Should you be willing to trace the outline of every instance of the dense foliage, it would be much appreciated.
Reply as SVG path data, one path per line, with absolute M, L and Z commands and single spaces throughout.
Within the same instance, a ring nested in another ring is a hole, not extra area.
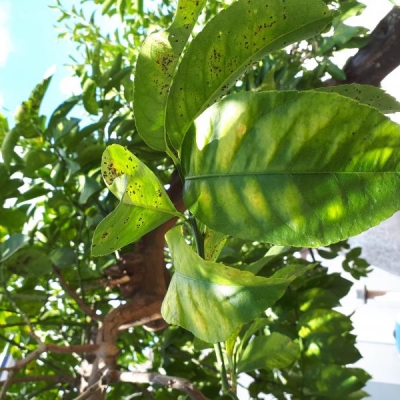
M 344 240 L 376 224 L 398 210 L 400 128 L 383 114 L 400 111 L 400 105 L 378 88 L 358 85 L 323 87 L 325 78 L 345 79 L 342 71 L 331 59 L 340 49 L 361 47 L 367 40 L 365 28 L 346 26 L 346 19 L 362 12 L 364 6 L 357 1 L 283 0 L 240 0 L 233 2 L 182 0 L 178 2 L 83 1 L 69 10 L 58 0 L 55 7 L 60 14 L 61 38 L 68 37 L 76 43 L 80 56 L 73 59 L 74 72 L 81 80 L 82 94 L 66 100 L 47 118 L 39 114 L 40 105 L 51 78 L 42 81 L 17 111 L 13 127 L 0 115 L 0 187 L 1 293 L 0 336 L 17 362 L 1 392 L 0 398 L 119 398 L 177 399 L 183 393 L 193 399 L 237 398 L 237 386 L 251 376 L 249 391 L 252 399 L 269 392 L 279 399 L 361 399 L 367 395 L 362 389 L 369 377 L 365 371 L 347 366 L 359 360 L 350 319 L 335 310 L 352 285 L 338 274 L 330 274 L 314 257 L 331 259 L 346 253 L 344 268 L 357 278 L 369 272 L 357 249 L 350 249 Z M 82 106 L 87 115 L 80 120 L 72 115 Z

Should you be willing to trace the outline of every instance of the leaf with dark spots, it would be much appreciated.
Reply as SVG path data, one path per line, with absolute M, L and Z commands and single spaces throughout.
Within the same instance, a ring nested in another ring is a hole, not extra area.
M 120 201 L 116 209 L 102 221 L 97 227 L 93 238 L 92 253 L 95 256 L 105 255 L 139 239 L 144 235 L 175 216 L 181 216 L 172 203 L 158 179 L 149 168 L 125 148 L 119 145 L 110 145 L 103 154 L 102 173 L 105 182 L 109 189 Z
M 147 37 L 140 52 L 136 67 L 135 81 L 134 108 L 137 129 L 140 135 L 149 146 L 157 150 L 166 150 L 164 125 L 166 102 L 173 75 L 180 56 L 189 37 L 193 27 L 205 3 L 205 0 L 198 1 L 190 0 L 179 0 L 174 21 L 166 31 L 155 33 Z
M 374 86 L 355 84 L 351 84 L 347 85 L 342 85 L 330 87 L 323 87 L 314 90 L 340 94 L 343 96 L 353 98 L 361 103 L 366 104 L 377 109 L 385 114 L 400 112 L 400 103 L 393 97 L 380 88 Z
M 189 132 L 182 147 L 182 167 L 185 177 L 184 200 L 191 212 L 202 222 L 216 231 L 244 239 L 301 247 L 317 247 L 334 243 L 360 233 L 384 220 L 400 209 L 400 127 L 374 108 L 337 94 L 312 91 L 299 92 L 269 91 L 244 93 L 229 96 L 203 113 Z
M 172 144 L 176 149 L 180 148 L 184 136 L 190 125 L 196 117 L 230 88 L 248 67 L 271 51 L 277 50 L 291 43 L 311 37 L 321 31 L 332 19 L 334 15 L 321 0 L 289 0 L 283 5 L 280 1 L 252 0 L 238 0 L 211 20 L 201 32 L 193 40 L 186 51 L 179 66 L 168 98 L 166 120 L 167 133 Z M 238 22 L 246 15 L 246 23 L 238 25 Z M 287 16 L 286 20 L 283 15 Z

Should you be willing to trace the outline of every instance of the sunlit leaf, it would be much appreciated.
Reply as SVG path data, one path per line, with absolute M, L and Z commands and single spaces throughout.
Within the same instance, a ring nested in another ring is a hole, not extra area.
M 205 224 L 218 231 L 243 239 L 260 240 L 280 245 L 290 245 L 300 247 L 316 247 L 334 243 L 359 233 L 389 217 L 400 208 L 400 161 L 398 157 L 400 144 L 400 127 L 375 109 L 334 93 L 302 92 L 260 92 L 232 95 L 210 108 L 197 119 L 195 129 L 191 129 L 183 146 L 182 163 L 185 178 L 184 199 L 191 212 Z
M 195 22 L 205 3 L 205 0 L 179 0 L 175 18 L 172 24 L 167 30 L 149 35 L 144 43 L 139 55 L 136 67 L 134 97 L 134 109 L 137 128 L 144 141 L 153 148 L 159 150 L 165 150 L 166 146 L 164 129 L 165 111 L 168 93 L 178 60 L 191 33 Z
M 238 372 L 248 372 L 257 369 L 266 369 L 283 368 L 293 363 L 296 359 L 300 351 L 299 344 L 292 341 L 289 337 L 275 332 L 268 336 L 257 336 L 247 345 L 242 355 L 238 364 Z
M 250 66 L 269 52 L 279 49 L 297 41 L 308 38 L 320 32 L 332 20 L 333 14 L 321 0 L 295 0 L 279 1 L 259 0 L 238 0 L 208 23 L 204 29 L 194 39 L 187 50 L 180 64 L 174 80 L 168 100 L 166 126 L 169 137 L 174 147 L 179 149 L 185 133 L 194 119 L 230 88 L 236 81 Z
M 116 209 L 97 226 L 93 239 L 92 254 L 98 256 L 108 254 L 126 245 L 139 239 L 144 235 L 175 216 L 180 216 L 165 191 L 163 187 L 154 174 L 149 168 L 130 152 L 121 145 L 111 145 L 105 150 L 102 160 L 102 174 L 105 182 L 110 190 L 121 201 Z
M 225 340 L 237 328 L 242 324 L 256 317 L 263 311 L 277 301 L 283 294 L 285 289 L 294 278 L 290 272 L 285 276 L 268 278 L 258 277 L 246 271 L 242 271 L 217 263 L 203 260 L 186 243 L 180 232 L 180 228 L 176 227 L 167 233 L 166 237 L 174 263 L 175 271 L 162 307 L 163 318 L 169 323 L 179 325 L 189 330 L 197 337 L 207 342 L 212 343 Z

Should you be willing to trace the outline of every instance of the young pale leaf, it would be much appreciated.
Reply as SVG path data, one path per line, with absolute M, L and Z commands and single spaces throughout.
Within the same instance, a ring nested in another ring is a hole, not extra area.
M 111 145 L 105 150 L 102 160 L 102 175 L 111 192 L 120 199 L 120 203 L 115 210 L 102 221 L 95 230 L 92 247 L 92 255 L 97 256 L 108 254 L 126 245 L 139 239 L 144 235 L 175 216 L 181 216 L 173 205 L 163 187 L 151 170 L 130 152 L 120 145 Z
M 288 337 L 279 333 L 275 332 L 268 336 L 257 336 L 248 344 L 243 353 L 238 364 L 238 372 L 248 372 L 257 369 L 264 369 L 285 368 L 295 361 L 299 353 L 299 347 L 298 343 L 294 342 Z
M 189 126 L 196 117 L 216 100 L 220 98 L 252 64 L 263 57 L 269 52 L 279 49 L 297 41 L 308 38 L 318 33 L 332 20 L 334 15 L 321 0 L 293 0 L 281 1 L 259 0 L 238 0 L 208 23 L 202 32 L 197 35 L 188 48 L 180 64 L 171 89 L 167 104 L 166 127 L 171 142 L 175 148 L 179 149 L 184 136 Z
M 192 213 L 205 224 L 218 231 L 241 238 L 299 247 L 319 247 L 342 240 L 369 228 L 389 217 L 400 208 L 400 127 L 375 109 L 334 93 L 308 92 L 261 92 L 232 95 L 210 108 L 197 119 L 195 129 L 191 129 L 183 145 L 182 164 L 185 177 L 184 200 Z
M 178 60 L 191 33 L 194 25 L 205 3 L 205 0 L 178 0 L 176 17 L 172 24 L 166 31 L 154 33 L 148 37 L 144 43 L 139 55 L 136 67 L 134 97 L 134 110 L 137 129 L 142 138 L 150 147 L 161 151 L 166 149 L 164 125 L 166 103 L 169 90 Z
M 380 88 L 368 85 L 352 84 L 348 85 L 342 85 L 330 87 L 322 87 L 314 90 L 332 93 L 337 93 L 343 96 L 353 98 L 361 103 L 366 104 L 377 109 L 385 114 L 400 112 L 400 103 L 393 97 Z
M 283 295 L 286 288 L 295 276 L 288 274 L 279 278 L 274 277 L 270 278 L 258 277 L 251 273 L 242 271 L 213 262 L 204 260 L 196 254 L 186 242 L 180 232 L 180 228 L 176 227 L 167 233 L 166 238 L 174 263 L 175 271 L 162 307 L 163 318 L 169 323 L 179 325 L 190 331 L 197 337 L 206 342 L 213 343 L 227 339 L 234 330 L 244 323 L 253 319 L 273 304 Z

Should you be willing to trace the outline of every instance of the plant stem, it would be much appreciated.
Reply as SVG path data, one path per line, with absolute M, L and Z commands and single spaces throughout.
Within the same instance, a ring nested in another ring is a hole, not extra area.
M 222 389 L 223 393 L 229 396 L 230 397 L 234 400 L 239 400 L 236 395 L 231 389 L 229 384 L 225 365 L 223 355 L 221 344 L 219 342 L 214 345 L 217 361 L 221 368 L 221 377 Z

